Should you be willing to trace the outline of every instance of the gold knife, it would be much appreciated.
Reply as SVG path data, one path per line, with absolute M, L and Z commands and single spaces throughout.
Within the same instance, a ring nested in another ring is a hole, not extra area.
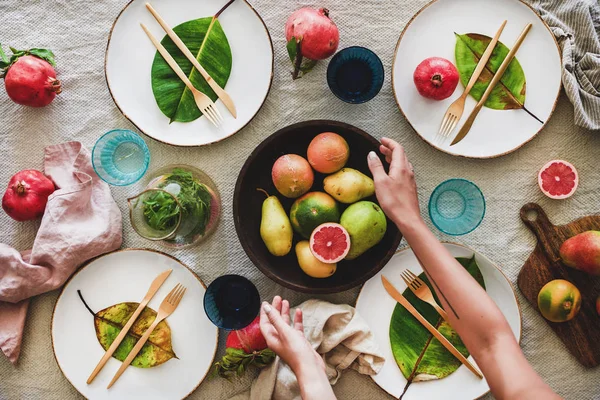
M 483 95 L 463 125 L 455 138 L 450 145 L 451 146 L 458 143 L 468 134 L 475 119 L 494 88 L 501 78 L 510 63 L 514 57 L 519 48 L 533 24 L 528 24 L 521 33 L 514 45 L 505 58 L 490 82 Z
M 146 3 L 146 7 L 154 17 L 174 43 L 200 73 L 229 111 L 235 119 L 237 116 L 237 112 L 233 101 L 228 93 L 216 83 L 204 68 L 200 64 L 196 58 L 182 41 L 177 34 L 173 31 L 156 11 L 149 3 Z M 211 23 L 214 23 L 214 18 Z
M 381 277 L 383 285 L 385 289 L 391 297 L 403 306 L 435 337 L 439 340 L 441 344 L 463 364 L 475 375 L 482 380 L 483 377 L 480 371 L 465 358 L 436 328 L 428 322 L 388 280 L 383 274 Z
M 136 320 L 145 307 L 153 297 L 171 273 L 173 269 L 169 269 L 158 275 L 154 280 L 144 298 L 139 305 L 111 345 L 87 380 L 87 384 L 91 383 L 102 369 L 118 347 Z

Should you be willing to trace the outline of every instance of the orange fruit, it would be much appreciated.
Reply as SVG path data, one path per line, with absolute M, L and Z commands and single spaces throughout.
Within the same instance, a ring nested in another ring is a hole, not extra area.
M 326 174 L 336 172 L 345 166 L 348 160 L 350 153 L 348 144 L 345 139 L 336 133 L 329 132 L 325 132 L 316 136 L 309 144 L 307 152 L 307 157 L 310 164 L 316 171 Z

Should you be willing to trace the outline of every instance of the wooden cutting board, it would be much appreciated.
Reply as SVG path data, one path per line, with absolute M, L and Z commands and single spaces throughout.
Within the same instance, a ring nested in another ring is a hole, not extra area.
M 521 208 L 520 216 L 524 223 L 537 236 L 537 244 L 534 250 L 520 271 L 517 282 L 520 290 L 537 311 L 537 296 L 541 288 L 548 282 L 555 279 L 564 279 L 570 281 L 580 290 L 582 297 L 582 306 L 580 311 L 571 321 L 560 323 L 546 321 L 581 364 L 590 368 L 600 365 L 600 317 L 597 313 L 595 307 L 596 298 L 600 295 L 600 276 L 593 276 L 565 266 L 561 262 L 559 254 L 560 245 L 567 239 L 588 230 L 600 230 L 600 215 L 587 216 L 561 226 L 556 226 L 551 223 L 543 209 L 538 204 L 528 203 Z

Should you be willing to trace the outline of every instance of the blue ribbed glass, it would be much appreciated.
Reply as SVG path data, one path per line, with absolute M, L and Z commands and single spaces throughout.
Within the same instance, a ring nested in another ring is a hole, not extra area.
M 122 186 L 132 184 L 139 180 L 147 171 L 150 161 L 150 152 L 144 140 L 138 135 L 130 130 L 120 129 L 108 131 L 96 143 L 92 152 L 92 160 L 94 169 L 100 178 L 111 185 Z
M 357 46 L 353 46 L 344 49 L 338 52 L 332 59 L 329 64 L 327 72 L 327 82 L 332 92 L 340 99 L 348 103 L 357 104 L 367 102 L 376 96 L 379 92 L 383 84 L 384 78 L 384 70 L 382 62 L 374 52 L 366 48 Z
M 208 287 L 205 293 L 204 300 L 204 308 L 207 315 L 214 325 L 222 329 L 229 330 L 239 330 L 249 325 L 257 316 L 261 305 L 259 293 L 253 283 L 246 278 L 238 275 L 224 275 L 214 280 Z
M 473 182 L 463 179 L 450 179 L 438 185 L 431 195 L 429 203 L 429 215 L 434 225 L 441 231 L 447 234 L 457 236 L 466 234 L 472 231 L 479 226 L 483 219 L 485 214 L 486 206 L 484 197 L 481 191 Z

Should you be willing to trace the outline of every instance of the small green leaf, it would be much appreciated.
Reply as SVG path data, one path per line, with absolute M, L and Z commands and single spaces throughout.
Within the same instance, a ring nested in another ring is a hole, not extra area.
M 316 65 L 317 64 L 317 60 L 315 60 L 305 59 L 305 60 L 302 65 L 301 64 L 300 71 L 304 74 L 310 72 Z
M 291 62 L 294 63 L 296 59 L 298 48 L 298 42 L 297 42 L 295 37 L 292 37 L 287 43 L 286 47 L 288 52 L 289 57 Z
M 29 53 L 46 61 L 54 67 L 56 66 L 54 53 L 52 51 L 45 49 L 33 48 L 27 51 Z
M 0 62 L 3 64 L 0 64 L 0 68 L 1 67 L 7 66 L 9 62 L 9 58 L 6 55 L 2 48 L 1 42 L 0 44 Z

